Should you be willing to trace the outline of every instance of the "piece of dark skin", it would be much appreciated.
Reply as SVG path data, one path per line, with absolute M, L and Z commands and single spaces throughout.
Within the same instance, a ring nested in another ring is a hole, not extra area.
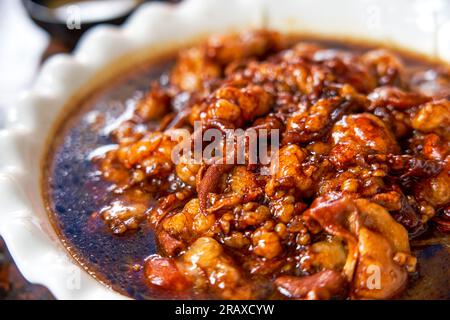
M 425 159 L 419 156 L 405 155 L 396 155 L 392 154 L 384 155 L 377 154 L 375 155 L 370 155 L 366 158 L 368 163 L 372 163 L 381 162 L 386 163 L 389 167 L 389 173 L 398 178 L 403 186 L 408 187 L 411 183 L 421 179 L 429 178 L 437 176 L 442 170 L 444 168 L 442 161 Z
M 412 205 L 408 201 L 406 197 L 400 189 L 398 191 L 401 195 L 401 209 L 397 212 L 393 213 L 393 217 L 400 223 L 404 226 L 411 232 L 415 233 L 420 231 L 421 227 L 421 223 L 420 216 L 418 210 L 414 209 Z
M 208 165 L 207 169 L 199 171 L 199 175 L 197 177 L 197 191 L 200 205 L 200 209 L 202 213 L 207 214 L 207 205 L 208 195 L 213 192 L 217 191 L 218 183 L 223 175 L 227 172 L 232 169 L 233 165 L 223 164 L 213 164 L 209 166 Z
M 428 97 L 418 93 L 410 92 L 406 92 L 396 87 L 386 86 L 376 88 L 373 92 L 368 95 L 368 97 L 371 102 L 369 109 L 372 110 L 379 106 L 384 107 L 389 105 L 401 110 L 408 109 L 426 102 L 432 100 Z
M 292 276 L 281 276 L 276 279 L 275 284 L 280 292 L 290 298 L 299 299 L 329 299 L 332 297 L 341 297 L 345 296 L 348 286 L 347 280 L 342 273 L 332 270 L 324 270 L 309 276 L 300 277 Z
M 433 218 L 433 222 L 436 224 L 436 228 L 441 232 L 446 233 L 450 233 L 450 205 L 449 205 L 444 208 L 443 207 L 435 218 Z
M 330 115 L 329 120 L 326 125 L 320 131 L 316 132 L 298 132 L 290 131 L 292 132 L 287 131 L 283 137 L 282 144 L 305 144 L 312 141 L 317 141 L 323 139 L 325 141 L 335 123 L 341 119 L 344 115 L 352 110 L 356 106 L 353 102 L 349 100 L 345 100 L 340 102 L 339 102 L 338 106 L 334 109 Z

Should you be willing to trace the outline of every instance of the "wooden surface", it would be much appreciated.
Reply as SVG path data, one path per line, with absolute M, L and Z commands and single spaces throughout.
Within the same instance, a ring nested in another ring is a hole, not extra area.
M 0 299 L 17 300 L 27 300 L 31 299 L 36 300 L 44 300 L 55 299 L 47 288 L 39 285 L 34 285 L 25 280 L 17 268 L 9 254 L 4 242 L 0 237 Z

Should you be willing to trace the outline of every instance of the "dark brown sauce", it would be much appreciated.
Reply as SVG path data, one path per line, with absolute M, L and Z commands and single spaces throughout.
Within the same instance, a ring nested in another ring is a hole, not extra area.
M 93 219 L 90 215 L 112 201 L 113 196 L 108 190 L 110 184 L 102 179 L 90 158 L 95 152 L 103 152 L 113 143 L 108 136 L 108 129 L 118 124 L 117 118 L 124 118 L 133 107 L 136 100 L 147 90 L 151 80 L 160 78 L 170 67 L 174 60 L 172 54 L 167 57 L 145 66 L 130 70 L 124 75 L 105 85 L 99 90 L 85 99 L 80 105 L 61 122 L 46 161 L 43 185 L 50 216 L 65 245 L 71 253 L 94 276 L 117 291 L 136 299 L 173 299 L 178 297 L 150 288 L 145 285 L 140 267 L 146 257 L 157 252 L 153 232 L 144 225 L 138 232 L 121 236 L 115 236 L 97 219 Z M 413 251 L 418 258 L 419 270 L 413 277 L 401 298 L 408 299 L 450 299 L 450 275 L 448 267 L 450 260 L 449 237 L 429 231 L 413 241 Z M 361 52 L 372 48 L 365 46 L 320 40 L 316 41 L 329 48 L 343 48 Z M 402 53 L 405 64 L 422 69 L 436 66 L 432 62 Z M 200 295 L 192 298 L 205 298 Z

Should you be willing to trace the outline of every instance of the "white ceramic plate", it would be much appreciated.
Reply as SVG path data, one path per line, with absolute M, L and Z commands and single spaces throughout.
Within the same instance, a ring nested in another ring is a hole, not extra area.
M 154 3 L 144 5 L 120 28 L 109 26 L 100 26 L 88 32 L 82 39 L 73 55 L 59 55 L 48 60 L 42 68 L 35 84 L 8 115 L 7 128 L 0 133 L 0 233 L 4 238 L 12 255 L 20 270 L 29 281 L 46 285 L 58 299 L 125 299 L 93 278 L 68 255 L 49 222 L 40 191 L 41 161 L 50 129 L 67 101 L 100 70 L 120 57 L 134 53 L 146 48 L 149 55 L 166 45 L 181 45 L 212 33 L 219 33 L 252 28 L 269 28 L 287 32 L 298 32 L 374 40 L 390 45 L 399 46 L 450 61 L 450 2 L 443 0 L 428 1 L 416 0 L 340 0 L 187 0 L 178 5 Z

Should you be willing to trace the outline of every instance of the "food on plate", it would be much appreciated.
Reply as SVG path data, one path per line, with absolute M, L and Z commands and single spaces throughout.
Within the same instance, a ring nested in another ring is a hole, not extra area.
M 132 297 L 247 299 L 386 299 L 399 298 L 420 275 L 414 241 L 428 235 L 445 238 L 450 228 L 450 69 L 401 55 L 394 51 L 298 39 L 267 30 L 258 30 L 211 37 L 203 43 L 181 50 L 175 59 L 167 59 L 150 68 L 152 76 L 141 72 L 139 85 L 129 82 L 136 91 L 127 98 L 125 111 L 116 106 L 121 94 L 117 86 L 87 100 L 88 110 L 64 123 L 61 141 L 53 145 L 47 172 L 49 207 L 64 240 L 102 280 Z M 234 141 L 229 145 L 221 144 L 210 158 L 203 155 L 208 146 L 202 139 L 198 149 L 193 146 L 209 128 L 225 136 L 230 132 L 253 132 L 258 138 L 279 139 L 277 145 L 266 145 L 269 161 L 251 161 L 255 151 Z M 200 160 L 173 156 L 181 145 Z M 243 153 L 239 162 L 232 152 Z

